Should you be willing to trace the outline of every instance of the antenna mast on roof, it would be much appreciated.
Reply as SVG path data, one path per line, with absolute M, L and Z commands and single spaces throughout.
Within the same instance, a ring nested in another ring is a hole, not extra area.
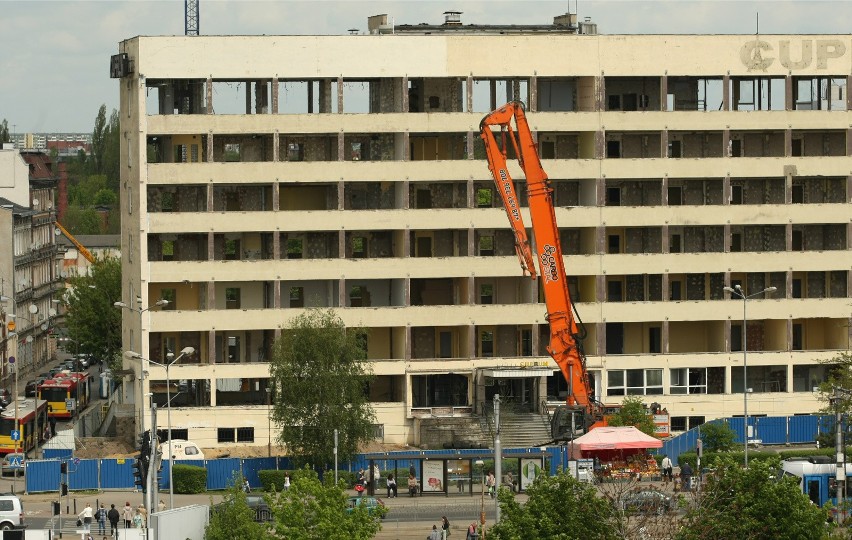
M 200 0 L 185 0 L 185 35 L 190 36 L 198 36 L 200 32 L 199 23 L 199 4 Z

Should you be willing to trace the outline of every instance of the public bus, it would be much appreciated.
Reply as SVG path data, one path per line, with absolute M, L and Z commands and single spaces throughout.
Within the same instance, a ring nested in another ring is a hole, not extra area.
M 90 399 L 90 379 L 88 373 L 74 373 L 62 372 L 43 382 L 38 388 L 38 398 L 46 401 L 48 405 L 48 417 L 71 419 L 74 414 L 87 406 Z
M 35 447 L 37 439 L 42 442 L 44 429 L 48 421 L 47 414 L 48 403 L 43 400 L 30 398 L 24 399 L 19 398 L 17 404 L 17 428 L 16 421 L 15 403 L 13 401 L 0 415 L 0 455 L 12 453 L 16 450 L 26 452 Z M 20 438 L 16 441 L 12 439 L 12 432 L 17 429 L 20 431 Z

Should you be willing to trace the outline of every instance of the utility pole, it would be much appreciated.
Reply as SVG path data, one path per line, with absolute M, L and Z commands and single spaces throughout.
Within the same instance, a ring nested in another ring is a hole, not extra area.
M 494 401 L 495 425 L 494 451 L 495 467 L 495 494 L 499 493 L 499 489 L 502 475 L 502 451 L 500 437 L 500 398 L 499 394 L 495 394 L 493 399 Z M 495 496 L 495 524 L 500 522 L 500 511 L 499 498 Z
M 159 439 L 157 435 L 157 424 L 156 417 L 157 407 L 152 398 L 150 410 L 151 414 L 151 426 L 149 466 L 146 482 L 147 487 L 145 497 L 145 505 L 148 512 L 146 526 L 150 531 L 150 518 L 158 499 L 157 495 L 158 487 L 158 476 L 157 472 L 159 468 L 158 457 Z

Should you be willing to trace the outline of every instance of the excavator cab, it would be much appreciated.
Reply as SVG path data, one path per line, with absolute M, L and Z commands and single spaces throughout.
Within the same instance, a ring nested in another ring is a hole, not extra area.
M 564 405 L 556 408 L 553 413 L 551 419 L 551 438 L 555 441 L 569 441 L 582 435 L 595 423 L 593 416 L 589 413 L 585 407 Z

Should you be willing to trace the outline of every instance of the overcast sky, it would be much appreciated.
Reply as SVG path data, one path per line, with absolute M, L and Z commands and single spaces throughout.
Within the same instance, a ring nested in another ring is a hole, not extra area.
M 302 35 L 346 34 L 351 27 L 365 32 L 367 16 L 385 13 L 396 24 L 442 24 L 444 10 L 463 11 L 462 24 L 550 24 L 555 15 L 577 11 L 581 20 L 586 17 L 597 23 L 600 34 L 670 33 L 699 34 L 754 34 L 759 13 L 760 34 L 812 33 L 819 34 L 849 33 L 852 20 L 852 0 L 711 0 L 575 0 L 553 1 L 516 0 L 374 1 L 308 1 L 200 0 L 200 30 L 203 35 Z M 117 52 L 120 40 L 139 35 L 182 35 L 184 31 L 184 0 L 73 1 L 0 0 L 0 120 L 7 119 L 13 132 L 91 132 L 100 104 L 106 104 L 108 112 L 118 107 L 118 82 L 108 78 L 108 58 Z

